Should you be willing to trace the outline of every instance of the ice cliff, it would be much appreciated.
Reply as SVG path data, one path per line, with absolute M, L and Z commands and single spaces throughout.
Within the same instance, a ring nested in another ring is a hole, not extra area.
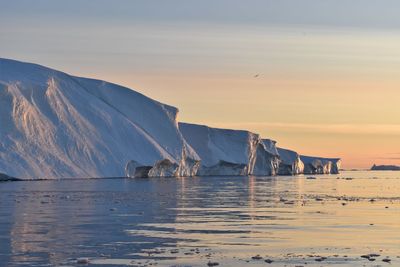
M 300 158 L 300 156 L 297 152 L 290 150 L 282 148 L 277 148 L 278 153 L 280 158 L 280 162 L 278 172 L 279 175 L 293 175 L 302 174 L 304 171 L 304 165 Z
M 302 156 L 304 155 L 300 156 L 301 161 L 304 163 L 304 174 L 338 174 L 340 169 L 341 164 L 341 160 L 338 158 L 326 158 L 307 156 Z
M 102 81 L 75 77 L 42 66 L 5 59 L 0 59 L 0 172 L 12 177 L 25 178 L 113 177 L 131 176 L 189 176 L 195 174 L 199 165 L 199 157 L 183 138 L 178 128 L 176 119 L 178 111 L 176 108 L 160 103 L 130 89 Z
M 279 167 L 281 163 L 281 159 L 277 148 L 276 145 L 277 142 L 275 140 L 267 139 L 263 139 L 264 148 L 266 152 L 267 157 L 266 162 L 267 160 L 270 170 L 269 175 L 274 175 L 278 174 Z
M 280 163 L 278 173 L 280 175 L 286 175 L 309 174 L 338 174 L 340 169 L 341 161 L 339 158 L 326 158 L 306 156 L 300 155 L 296 152 L 289 149 L 277 148 L 281 162 Z
M 276 172 L 276 161 L 277 159 L 276 152 L 273 151 L 275 144 L 271 143 L 268 148 L 258 134 L 255 134 L 247 131 L 235 130 L 212 128 L 208 126 L 184 123 L 179 123 L 179 127 L 184 137 L 197 153 L 201 160 L 201 164 L 197 174 L 201 176 L 218 175 L 274 175 Z

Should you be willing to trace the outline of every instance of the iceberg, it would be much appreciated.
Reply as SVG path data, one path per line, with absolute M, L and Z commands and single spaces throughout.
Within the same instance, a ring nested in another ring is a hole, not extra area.
M 277 157 L 276 152 L 270 152 L 268 149 L 272 151 L 275 144 L 272 142 L 268 148 L 259 135 L 248 131 L 213 128 L 204 125 L 200 125 L 185 123 L 179 123 L 179 128 L 183 135 L 189 144 L 196 152 L 200 156 L 201 162 L 197 175 L 202 176 L 208 176 L 231 175 L 235 176 L 246 175 L 274 175 L 276 172 L 276 163 Z
M 304 171 L 304 165 L 301 159 L 300 160 L 300 155 L 296 152 L 288 149 L 280 148 L 278 146 L 277 150 L 280 158 L 280 162 L 278 172 L 279 175 L 295 175 L 302 174 Z
M 342 160 L 339 158 L 329 158 L 331 159 L 327 159 L 332 162 L 331 167 L 330 174 L 338 174 L 340 173 Z
M 262 139 L 258 134 L 243 130 L 218 129 L 206 126 L 186 123 L 177 123 L 178 109 L 151 99 L 131 89 L 104 81 L 72 76 L 68 74 L 39 65 L 0 58 L 0 179 L 50 179 L 55 178 L 146 177 L 163 177 L 237 175 L 257 175 L 261 176 L 282 175 L 339 173 L 341 159 L 300 156 L 294 151 L 276 147 L 276 141 L 269 139 Z
M 8 176 L 27 179 L 47 178 L 122 177 L 188 176 L 197 173 L 200 158 L 185 140 L 179 130 L 177 121 L 178 109 L 174 107 L 158 102 L 130 89 L 103 81 L 77 77 L 38 65 L 0 58 L 0 172 Z
M 266 162 L 269 163 L 268 169 L 269 167 L 270 171 L 268 175 L 277 175 L 278 173 L 279 167 L 281 163 L 281 159 L 276 145 L 277 142 L 275 140 L 267 139 L 263 139 L 264 148 L 266 152 L 267 157 L 266 158 Z
M 337 158 L 326 158 L 307 156 L 302 156 L 304 155 L 300 156 L 300 157 L 304 164 L 304 174 L 338 174 L 340 169 L 341 163 L 341 159 Z
M 0 182 L 14 181 L 18 181 L 21 180 L 13 177 L 11 177 L 2 173 L 0 173 Z
M 371 168 L 371 170 L 382 171 L 400 171 L 400 166 L 392 165 L 378 165 L 374 164 Z

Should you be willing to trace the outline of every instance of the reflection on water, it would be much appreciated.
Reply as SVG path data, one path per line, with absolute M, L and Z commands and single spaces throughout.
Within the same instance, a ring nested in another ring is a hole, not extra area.
M 265 260 L 272 261 L 274 266 L 295 265 L 321 266 L 321 260 L 326 265 L 354 266 L 391 263 L 395 266 L 400 264 L 400 172 L 345 172 L 338 176 L 317 176 L 317 180 L 304 177 L 212 177 L 169 179 L 117 179 L 0 183 L 0 261 L 7 266 L 77 265 L 76 258 L 87 257 L 92 265 L 137 265 L 156 264 L 160 266 L 182 265 L 195 266 L 206 266 L 208 262 L 217 262 L 226 266 L 265 265 Z M 381 255 L 372 257 L 359 257 L 371 253 Z

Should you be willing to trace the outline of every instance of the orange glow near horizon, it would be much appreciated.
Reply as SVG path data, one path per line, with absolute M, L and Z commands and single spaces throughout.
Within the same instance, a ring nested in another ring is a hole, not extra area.
M 124 84 L 132 88 L 149 88 L 140 92 L 161 101 L 179 107 L 180 111 L 178 119 L 185 122 L 190 122 L 222 128 L 243 129 L 258 133 L 263 137 L 277 140 L 279 146 L 292 149 L 301 154 L 330 157 L 341 157 L 343 162 L 342 168 L 369 168 L 374 164 L 400 164 L 400 126 L 399 121 L 400 111 L 397 107 L 400 94 L 396 89 L 397 82 L 361 81 L 285 81 L 264 77 L 256 79 L 252 77 L 224 77 L 189 75 L 183 77 L 171 75 L 167 76 L 137 75 L 131 78 L 126 76 L 116 77 L 115 80 L 125 81 Z

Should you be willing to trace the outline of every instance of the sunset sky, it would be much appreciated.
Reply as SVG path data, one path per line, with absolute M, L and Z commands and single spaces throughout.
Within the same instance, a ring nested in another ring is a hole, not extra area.
M 10 58 L 42 64 L 74 75 L 98 78 L 127 86 L 160 101 L 179 107 L 180 120 L 219 127 L 250 130 L 278 141 L 278 145 L 296 150 L 302 154 L 341 157 L 345 168 L 369 168 L 373 163 L 400 164 L 400 1 L 396 0 L 257 0 L 214 0 L 210 1 L 178 0 L 141 1 L 129 0 L 70 0 L 66 1 L 48 0 L 20 0 L 12 1 L 0 0 L 0 57 Z

